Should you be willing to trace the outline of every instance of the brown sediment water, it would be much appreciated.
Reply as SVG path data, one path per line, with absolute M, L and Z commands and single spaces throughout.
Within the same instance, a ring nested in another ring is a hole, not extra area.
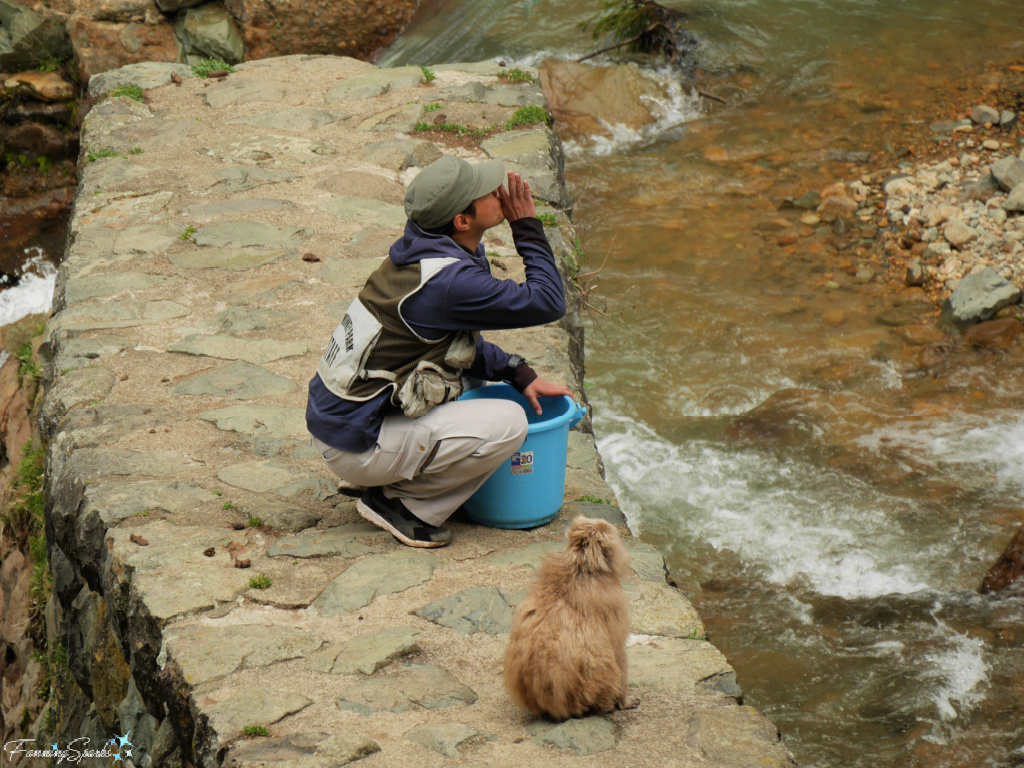
M 1024 763 L 1024 599 L 1020 590 L 997 597 L 976 594 L 982 577 L 1024 517 L 1024 353 L 960 349 L 937 368 L 921 364 L 922 348 L 940 336 L 933 326 L 937 295 L 902 291 L 902 261 L 880 247 L 888 233 L 877 217 L 853 218 L 838 229 L 779 203 L 837 182 L 913 168 L 925 156 L 957 156 L 928 126 L 995 98 L 1004 63 L 1024 57 L 1024 8 L 1018 1 L 750 1 L 671 6 L 691 11 L 704 89 L 727 100 L 725 105 L 678 91 L 655 129 L 590 136 L 556 125 L 570 152 L 565 175 L 576 197 L 575 216 L 588 257 L 583 273 L 607 264 L 589 284 L 595 310 L 587 329 L 587 377 L 599 446 L 620 503 L 643 538 L 662 547 L 678 585 L 695 601 L 715 641 L 735 667 L 748 701 L 778 723 L 801 766 L 1010 766 Z M 501 56 L 511 64 L 574 58 L 597 47 L 575 24 L 600 9 L 599 3 L 426 1 L 413 25 L 382 62 L 427 64 Z

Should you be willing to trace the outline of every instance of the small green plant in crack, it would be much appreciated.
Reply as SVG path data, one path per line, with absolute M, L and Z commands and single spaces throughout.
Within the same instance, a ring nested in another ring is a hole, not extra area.
M 87 154 L 87 162 L 93 162 L 101 158 L 124 157 L 111 147 L 101 147 L 94 150 L 90 150 Z
M 143 153 L 144 149 L 140 147 L 136 146 L 129 150 L 128 153 L 130 155 L 138 155 Z
M 187 225 L 181 235 L 179 235 L 179 240 L 190 240 L 197 231 L 195 227 Z
M 222 509 L 227 510 L 235 508 L 233 502 L 229 500 L 230 501 L 225 501 L 222 505 Z
M 220 72 L 233 73 L 237 71 L 233 66 L 220 59 L 207 59 L 203 58 L 199 63 L 192 65 L 192 71 L 195 76 L 206 79 L 212 72 Z
M 15 358 L 19 360 L 19 377 L 23 378 L 28 377 L 39 379 L 41 375 L 41 371 L 38 365 L 33 362 L 32 355 L 31 341 L 26 341 L 15 351 Z
M 251 513 L 247 513 L 246 524 L 247 527 L 259 527 L 263 525 L 262 519 Z
M 270 733 L 268 729 L 261 725 L 248 725 L 243 727 L 242 732 L 245 735 L 251 737 L 269 737 Z
M 481 129 L 468 126 L 464 124 L 451 122 L 445 122 L 434 124 L 420 122 L 415 125 L 415 131 L 420 132 L 438 131 L 450 133 L 454 133 L 460 137 L 469 136 L 476 138 L 482 138 L 487 136 L 491 133 L 491 129 L 487 128 Z
M 520 83 L 527 82 L 532 83 L 536 82 L 534 77 L 528 73 L 517 67 L 510 70 L 499 72 L 498 77 L 511 83 Z
M 506 123 L 505 126 L 508 131 L 518 127 L 525 127 L 537 124 L 544 124 L 546 125 L 551 123 L 551 116 L 544 107 L 536 105 L 527 105 L 529 106 L 520 107 Z
M 597 504 L 607 505 L 611 505 L 613 504 L 609 501 L 596 496 L 590 495 L 585 495 L 578 498 L 577 501 L 586 502 Z
M 433 112 L 441 110 L 443 106 L 441 103 L 430 103 L 423 105 L 423 112 Z
M 557 219 L 553 214 L 549 213 L 537 213 L 537 218 L 541 221 L 543 225 L 550 227 L 557 227 Z
M 145 98 L 143 89 L 139 86 L 135 84 L 125 84 L 113 89 L 105 95 L 110 98 L 125 97 L 137 101 L 141 103 L 145 103 Z
M 268 589 L 272 584 L 271 579 L 264 574 L 260 574 L 249 579 L 249 586 L 254 589 Z
M 436 74 L 431 70 L 425 66 L 420 65 L 420 68 L 423 74 L 424 78 L 424 82 L 428 84 L 432 83 L 436 78 Z

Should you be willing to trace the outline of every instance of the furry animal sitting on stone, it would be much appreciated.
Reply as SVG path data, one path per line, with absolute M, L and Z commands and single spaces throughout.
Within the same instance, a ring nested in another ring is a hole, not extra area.
M 535 583 L 516 609 L 508 648 L 505 657 L 505 684 L 514 702 L 534 714 L 558 720 L 636 707 L 640 701 L 627 694 L 627 665 L 625 644 L 629 629 L 628 602 L 620 581 L 628 573 L 630 557 L 614 526 L 603 520 L 577 517 L 570 526 L 566 549 L 548 556 L 542 563 Z

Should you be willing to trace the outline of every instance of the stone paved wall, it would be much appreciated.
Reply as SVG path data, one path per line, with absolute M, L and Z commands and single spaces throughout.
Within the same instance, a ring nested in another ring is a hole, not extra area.
M 111 98 L 94 107 L 84 126 L 80 186 L 43 352 L 50 362 L 40 424 L 48 442 L 47 529 L 55 587 L 48 614 L 51 641 L 64 643 L 72 684 L 56 705 L 57 740 L 129 733 L 134 766 L 296 765 L 435 766 L 459 759 L 470 765 L 792 765 L 776 730 L 760 713 L 739 705 L 735 677 L 685 597 L 667 584 L 661 554 L 633 538 L 631 680 L 640 708 L 556 725 L 532 720 L 514 708 L 501 686 L 501 663 L 513 608 L 543 554 L 561 546 L 567 524 L 578 512 L 622 522 L 586 423 L 571 433 L 565 504 L 556 522 L 532 531 L 504 531 L 453 520 L 454 543 L 438 551 L 409 550 L 361 520 L 307 443 L 303 417 L 306 387 L 325 342 L 347 305 L 403 226 L 403 183 L 444 151 L 477 160 L 495 156 L 525 174 L 542 200 L 566 208 L 560 144 L 545 125 L 477 137 L 415 131 L 416 123 L 438 120 L 480 127 L 504 124 L 520 105 L 544 103 L 539 87 L 500 80 L 496 63 L 441 66 L 430 84 L 418 68 L 383 70 L 346 58 L 297 56 L 247 63 L 225 80 L 170 82 L 171 67 L 137 66 L 115 74 L 148 87 L 145 103 Z M 565 381 L 581 394 L 582 334 L 572 316 L 557 325 L 489 337 L 528 357 L 546 379 Z M 506 225 L 484 240 L 497 276 L 524 279 Z M 558 227 L 547 229 L 559 259 L 572 253 Z M 246 739 L 244 729 L 258 726 L 271 735 Z

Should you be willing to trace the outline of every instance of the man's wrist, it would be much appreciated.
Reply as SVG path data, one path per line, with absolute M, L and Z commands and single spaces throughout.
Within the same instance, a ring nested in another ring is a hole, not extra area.
M 518 355 L 510 355 L 509 361 L 507 365 L 503 376 L 503 380 L 512 385 L 517 391 L 521 393 L 534 381 L 539 377 L 529 365 L 525 359 Z

